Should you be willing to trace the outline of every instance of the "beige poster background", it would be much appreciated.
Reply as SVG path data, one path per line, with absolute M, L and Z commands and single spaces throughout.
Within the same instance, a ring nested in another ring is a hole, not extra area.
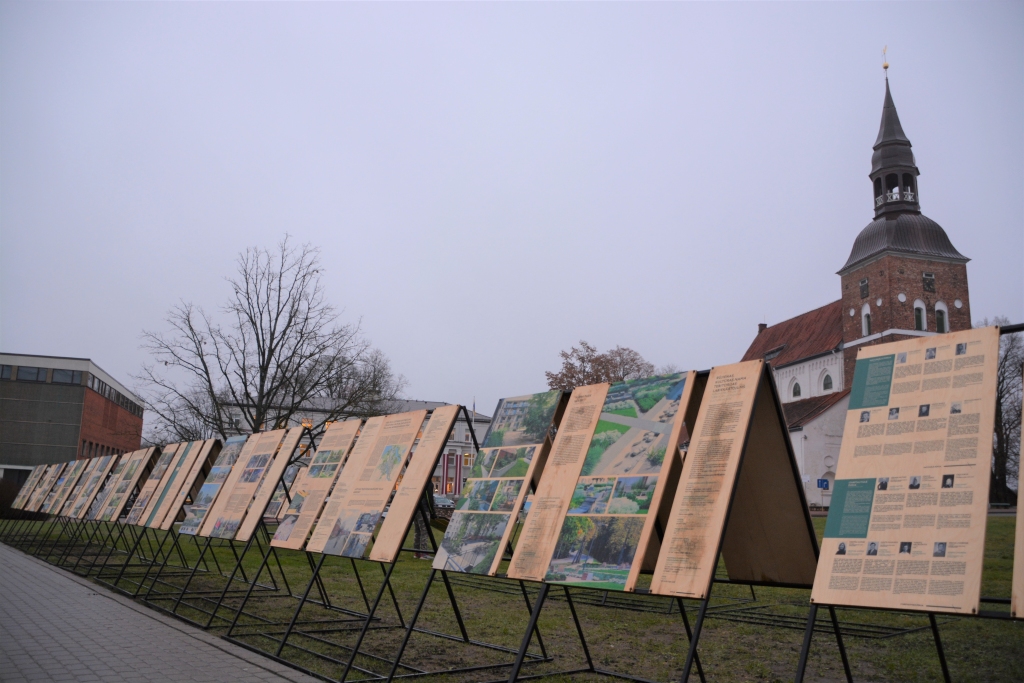
M 358 417 L 341 422 L 336 422 L 328 428 L 308 466 L 297 474 L 289 504 L 271 542 L 272 546 L 299 550 L 305 545 L 309 532 L 323 508 L 328 493 L 345 466 L 346 458 L 362 422 Z
M 82 519 L 91 507 L 99 492 L 101 487 L 118 461 L 123 456 L 115 455 L 109 455 L 96 458 L 98 462 L 84 485 L 82 490 L 71 508 L 70 517 L 77 519 Z
M 32 494 L 25 508 L 27 512 L 37 512 L 43 504 L 47 496 L 55 484 L 66 463 L 56 463 L 48 466 L 46 471 L 41 480 L 40 484 Z
M 354 450 L 331 496 L 340 502 L 340 510 L 320 553 L 357 558 L 363 557 L 370 543 L 373 532 L 396 485 L 425 419 L 427 410 L 419 410 L 385 417 L 372 448 L 364 452 L 365 456 L 358 459 Z M 351 470 L 354 478 L 347 476 Z
M 165 444 L 153 468 L 145 482 L 128 515 L 126 523 L 134 525 L 141 525 L 148 515 L 151 507 L 166 481 L 166 475 L 171 471 L 175 460 L 185 447 L 186 443 Z
M 34 492 L 36 487 L 47 468 L 47 465 L 38 465 L 34 467 L 25 483 L 12 504 L 12 509 L 23 509 L 28 499 Z
M 190 456 L 191 464 L 186 466 L 190 468 L 168 504 L 159 523 L 158 528 L 165 530 L 170 529 L 177 519 L 190 494 L 194 495 L 202 484 L 202 479 L 209 470 L 210 465 L 218 455 L 221 447 L 220 439 L 211 439 L 196 443 L 193 447 L 195 456 Z
M 209 515 L 204 526 L 204 532 L 208 528 L 210 537 L 229 539 L 234 538 L 261 482 L 272 462 L 286 433 L 284 429 L 261 433 L 257 444 L 246 460 L 239 458 L 218 500 L 219 515 Z
M 812 601 L 828 604 L 958 613 L 978 612 L 989 492 L 999 338 L 996 327 L 919 338 L 859 349 L 827 526 L 812 592 Z
M 268 504 L 275 493 L 282 484 L 283 475 L 293 456 L 305 431 L 304 427 L 300 426 L 289 429 L 285 436 L 270 465 L 262 478 L 236 535 L 234 539 L 246 543 L 255 531 L 262 520 Z
M 257 435 L 229 437 L 225 442 L 204 481 L 195 496 L 184 520 L 178 530 L 179 534 L 198 535 L 211 508 L 219 499 L 219 494 L 233 471 L 234 466 L 238 460 L 245 461 L 259 440 Z
M 562 523 L 569 506 L 595 428 L 610 385 L 603 383 L 576 388 L 572 393 L 524 525 L 508 571 L 508 578 L 543 581 L 556 546 Z
M 198 536 L 211 536 L 217 520 L 222 517 L 231 500 L 231 495 L 263 439 L 268 438 L 275 440 L 275 444 L 282 438 L 283 430 L 278 430 L 273 436 L 267 437 L 270 432 L 252 434 L 246 441 L 241 452 L 233 465 L 226 479 L 217 491 L 217 496 L 206 513 L 199 532 Z
M 408 533 L 410 524 L 438 462 L 438 458 L 447 440 L 448 435 L 461 407 L 460 405 L 446 405 L 434 409 L 418 444 L 410 457 L 409 462 L 374 543 L 369 559 L 382 562 L 392 562 L 396 559 Z
M 92 478 L 97 469 L 107 462 L 103 459 L 109 456 L 101 456 L 88 459 L 84 461 L 86 464 L 76 485 L 70 495 L 66 500 L 62 510 L 60 511 L 63 516 L 70 516 L 78 500 L 84 491 L 87 485 Z
M 700 598 L 705 597 L 711 580 L 742 452 L 763 367 L 763 361 L 759 360 L 712 368 L 683 466 L 664 539 L 652 579 L 651 592 L 656 594 Z
M 307 544 L 307 552 L 322 552 L 333 528 L 342 512 L 345 499 L 344 493 L 352 488 L 361 473 L 368 453 L 373 447 L 384 423 L 385 416 L 378 416 L 369 418 L 362 427 L 347 459 L 346 465 L 336 477 L 333 491 L 330 494 L 324 509 Z
M 73 491 L 88 463 L 88 460 L 77 460 L 70 463 L 65 469 L 63 476 L 63 481 L 59 487 L 55 486 L 52 499 L 44 508 L 44 512 L 51 514 L 57 514 Z
M 203 441 L 191 441 L 185 443 L 179 449 L 157 492 L 154 496 L 147 512 L 143 519 L 145 526 L 152 528 L 159 528 L 168 510 L 173 503 L 182 482 L 189 472 L 204 443 Z
M 104 499 L 96 514 L 101 521 L 115 521 L 119 518 L 130 495 L 137 488 L 139 481 L 150 471 L 153 461 L 158 457 L 159 449 L 154 447 L 132 452 L 130 458 L 128 455 L 122 456 L 125 466 L 119 477 L 110 479 L 108 483 L 113 487 L 110 493 Z

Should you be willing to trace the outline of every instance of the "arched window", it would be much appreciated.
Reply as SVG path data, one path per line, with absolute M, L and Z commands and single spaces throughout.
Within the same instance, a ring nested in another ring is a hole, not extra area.
M 862 308 L 862 336 L 868 336 L 872 334 L 871 329 L 871 321 L 870 304 L 865 303 Z
M 948 320 L 948 310 L 944 302 L 937 302 L 935 305 L 935 311 L 936 331 L 940 333 L 945 333 L 950 331 Z
M 833 388 L 833 381 L 830 375 L 825 375 L 823 380 L 822 387 L 823 391 L 831 391 Z
M 902 177 L 902 187 L 904 194 L 904 198 L 909 201 L 914 201 L 914 184 L 913 175 L 905 172 Z
M 795 399 L 801 396 L 801 389 L 800 384 L 797 382 L 793 384 L 792 391 L 792 395 Z
M 914 329 L 917 331 L 926 331 L 927 329 L 926 311 L 924 302 L 919 299 L 914 301 Z
M 899 178 L 898 174 L 893 173 L 886 176 L 885 181 L 888 201 L 898 201 L 900 197 Z

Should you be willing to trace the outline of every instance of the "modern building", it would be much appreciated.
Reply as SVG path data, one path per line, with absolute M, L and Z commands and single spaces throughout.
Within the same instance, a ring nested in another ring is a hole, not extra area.
M 14 481 L 20 486 L 33 466 L 135 450 L 140 447 L 143 421 L 142 401 L 115 379 L 88 359 L 0 353 L 0 477 Z
M 873 149 L 870 173 L 874 220 L 861 230 L 844 265 L 840 269 L 840 299 L 772 326 L 758 325 L 758 333 L 742 360 L 763 358 L 770 363 L 783 404 L 809 504 L 829 505 L 858 347 L 971 328 L 971 322 L 966 264 L 969 259 L 956 250 L 941 225 L 921 214 L 917 167 L 910 142 L 901 125 L 887 80 L 880 128 Z M 819 481 L 828 481 L 828 489 L 819 487 Z

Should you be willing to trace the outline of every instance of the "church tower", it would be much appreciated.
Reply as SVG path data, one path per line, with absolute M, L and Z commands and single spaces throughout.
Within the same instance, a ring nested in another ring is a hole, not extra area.
M 966 266 L 968 259 L 954 247 L 942 227 L 921 213 L 917 179 L 919 175 L 911 145 L 901 126 L 886 76 L 886 88 L 880 129 L 873 148 L 871 173 L 875 219 L 858 234 L 846 264 L 841 269 L 844 365 L 844 387 L 851 386 L 858 346 L 971 328 L 971 323 Z

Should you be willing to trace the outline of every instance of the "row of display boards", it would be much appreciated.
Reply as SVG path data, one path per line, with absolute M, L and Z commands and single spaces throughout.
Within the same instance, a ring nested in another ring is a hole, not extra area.
M 981 581 L 990 478 L 989 463 L 994 425 L 999 328 L 982 329 L 871 346 L 859 350 L 824 539 L 819 547 L 771 370 L 760 360 L 636 380 L 503 399 L 499 404 L 433 560 L 433 572 L 471 574 L 542 583 L 509 680 L 515 680 L 526 660 L 549 586 L 572 587 L 702 600 L 694 630 L 679 602 L 690 640 L 683 681 L 698 660 L 697 645 L 721 558 L 730 582 L 811 589 L 811 611 L 797 677 L 802 676 L 818 606 L 841 606 L 962 615 L 982 615 Z M 12 508 L 73 521 L 117 524 L 224 542 L 251 543 L 260 528 L 268 536 L 263 565 L 277 548 L 319 555 L 304 601 L 326 555 L 389 564 L 385 583 L 432 491 L 431 478 L 462 407 L 454 406 L 331 423 L 313 451 L 303 426 L 220 440 L 196 441 L 34 468 Z M 1024 525 L 1017 525 L 1010 617 L 1024 617 Z M 362 621 L 364 635 L 385 589 Z M 342 677 L 347 676 L 362 640 L 360 636 Z M 834 633 L 847 665 L 839 628 Z

